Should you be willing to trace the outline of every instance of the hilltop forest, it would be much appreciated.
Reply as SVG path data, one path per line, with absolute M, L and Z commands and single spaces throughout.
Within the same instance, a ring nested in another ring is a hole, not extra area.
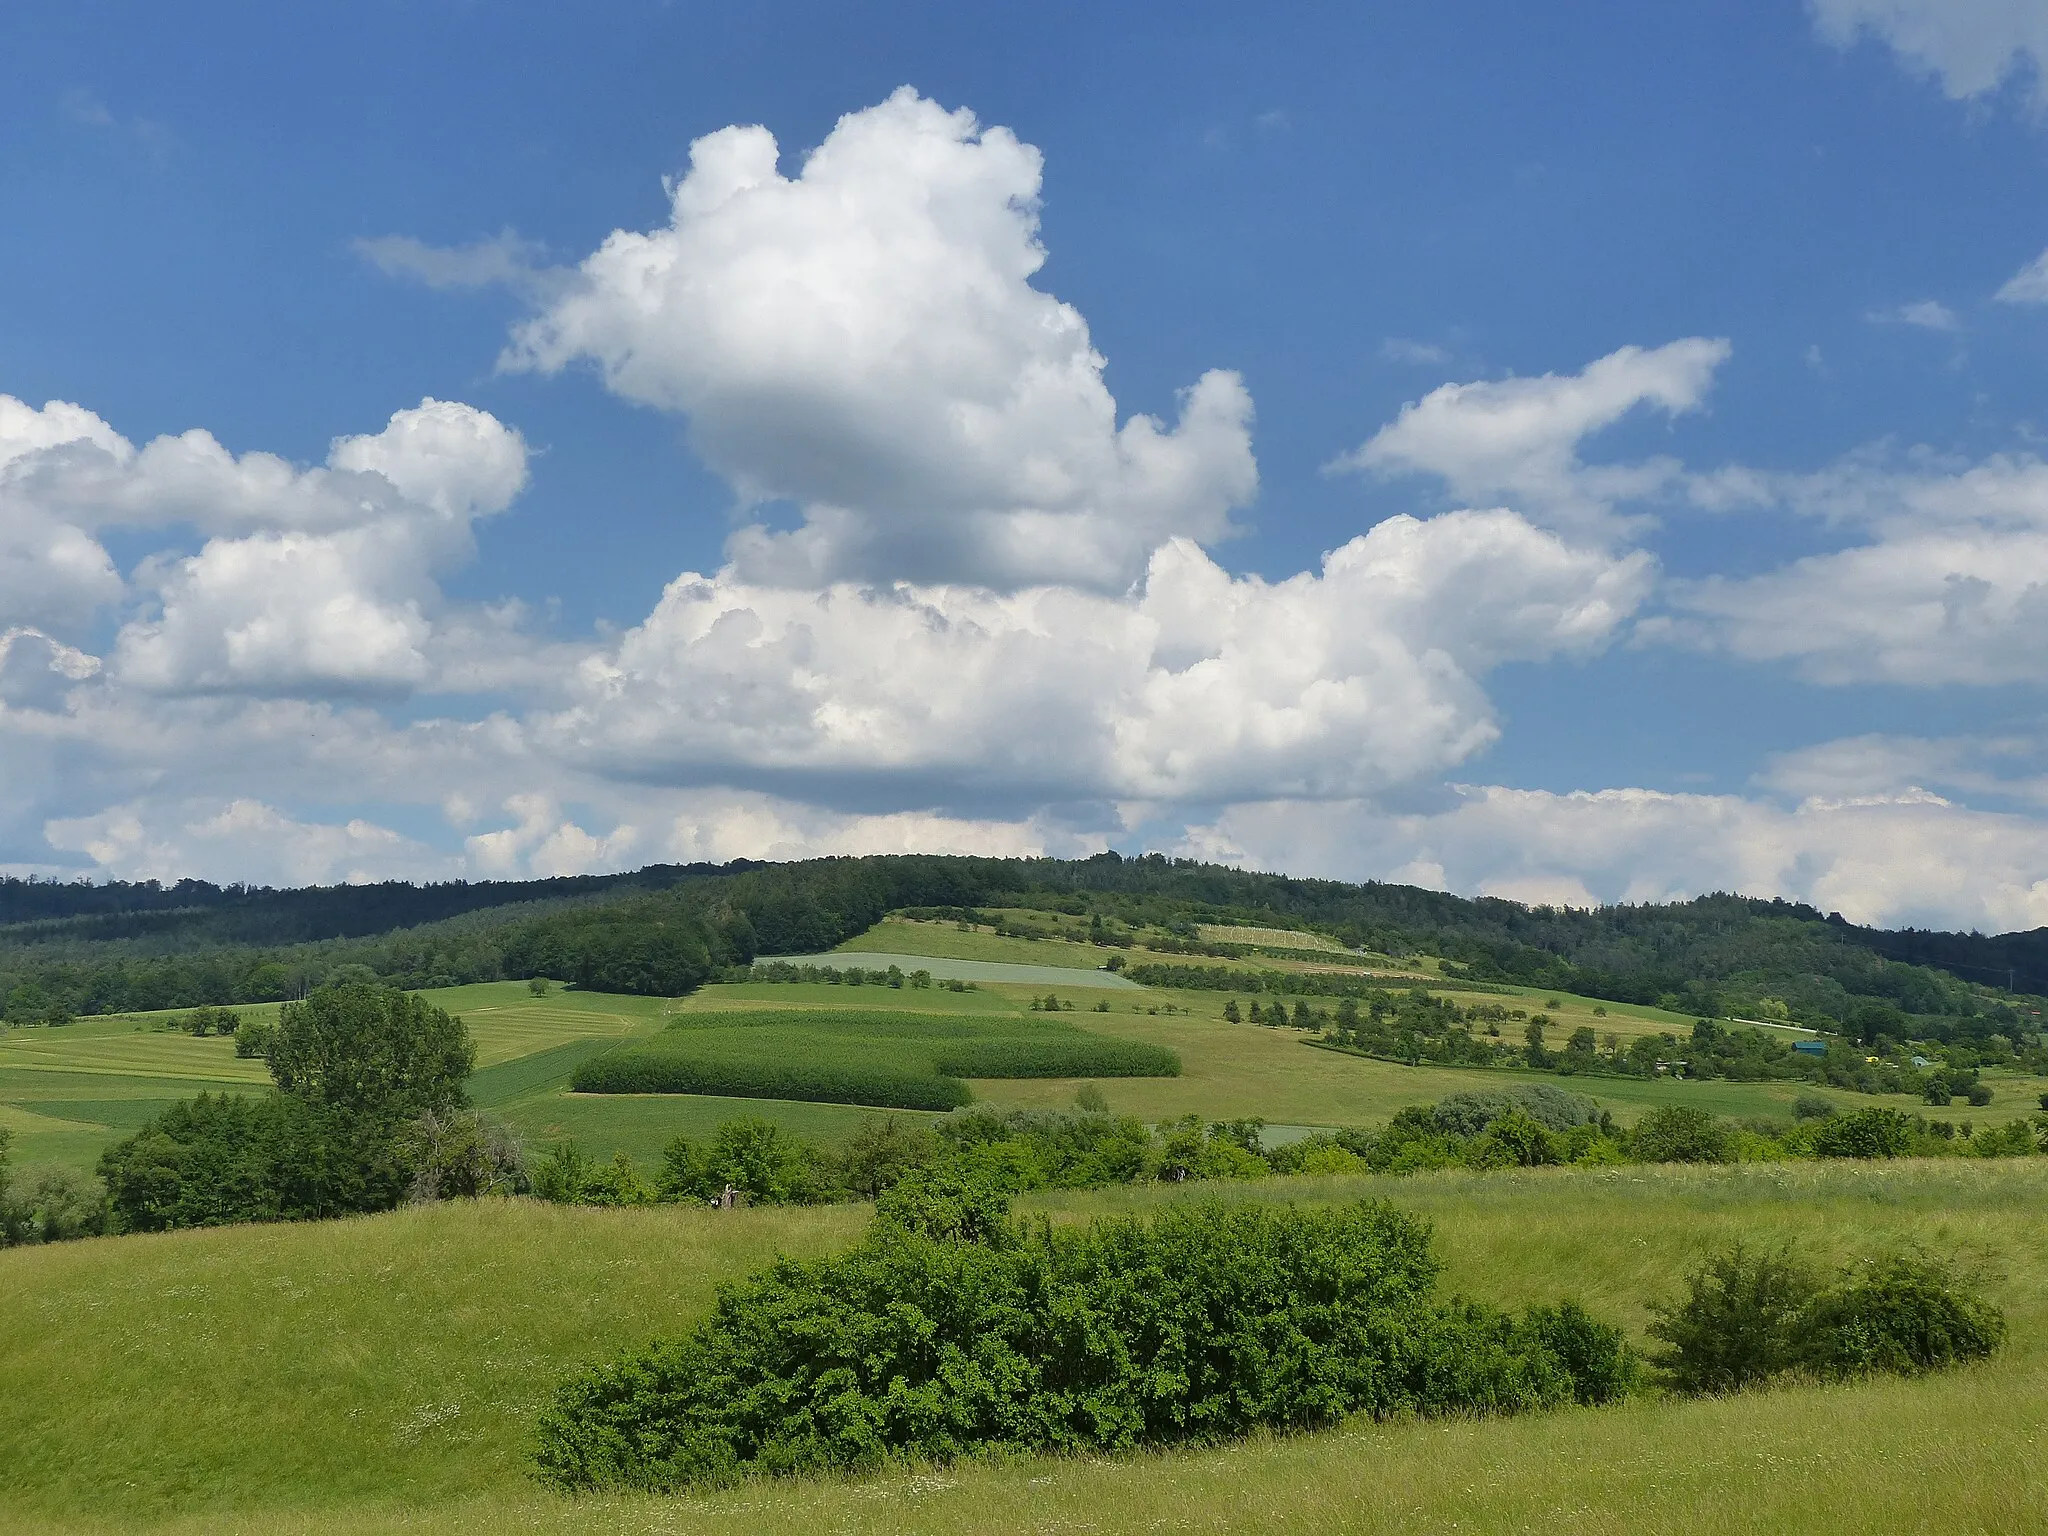
M 1944 1040 L 1998 1032 L 2037 1006 L 2019 995 L 2048 992 L 2048 930 L 2000 936 L 1868 929 L 1800 904 L 1719 894 L 1679 903 L 1562 910 L 1387 884 L 1298 879 L 1155 855 L 1126 859 L 1112 852 L 1080 860 L 900 856 L 650 867 L 628 875 L 503 883 L 390 884 L 278 890 L 184 881 L 171 885 L 0 879 L 0 1013 L 17 1024 L 93 1014 L 290 999 L 324 982 L 375 979 L 413 988 L 542 975 L 597 990 L 677 996 L 758 957 L 825 950 L 904 908 L 964 917 L 1032 910 L 1089 916 L 1102 939 L 1205 954 L 1197 924 L 1250 924 L 1292 929 L 1397 959 L 1440 956 L 1446 977 L 1528 985 L 1628 1003 L 1656 1003 L 1705 1016 L 1742 1016 L 1759 1007 L 1826 1028 L 1842 1026 Z

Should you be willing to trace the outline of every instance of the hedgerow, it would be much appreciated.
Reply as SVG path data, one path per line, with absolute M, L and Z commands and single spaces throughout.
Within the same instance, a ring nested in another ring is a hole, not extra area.
M 634 1352 L 565 1383 L 539 1423 L 538 1476 L 557 1487 L 667 1490 L 725 1483 L 749 1474 L 867 1467 L 897 1455 L 945 1459 L 1002 1450 L 1097 1451 L 1235 1438 L 1259 1427 L 1312 1428 L 1355 1414 L 1507 1413 L 1621 1396 L 1635 1380 L 1634 1356 L 1620 1333 L 1568 1303 L 1520 1317 L 1435 1292 L 1439 1268 L 1426 1224 L 1379 1202 L 1323 1210 L 1206 1203 L 1168 1211 L 1151 1223 L 1108 1219 L 1077 1230 L 1012 1225 L 1002 1197 L 967 1179 L 913 1179 L 883 1198 L 866 1240 L 849 1253 L 810 1262 L 787 1259 L 722 1292 L 711 1315 L 687 1335 Z

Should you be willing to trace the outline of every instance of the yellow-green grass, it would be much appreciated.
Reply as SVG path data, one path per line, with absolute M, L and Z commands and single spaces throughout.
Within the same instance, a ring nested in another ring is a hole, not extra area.
M 1349 955 L 1353 953 L 1335 940 L 1323 935 L 1292 930 L 1240 925 L 1197 924 L 1197 932 L 1204 941 L 1212 943 L 1278 947 L 1302 950 L 1326 950 L 1339 955 Z
M 1509 1421 L 1371 1425 L 1171 1455 L 969 1464 L 861 1479 L 778 1482 L 685 1499 L 566 1499 L 539 1492 L 524 1477 L 535 1412 L 564 1373 L 701 1316 L 715 1286 L 782 1252 L 821 1254 L 856 1237 L 864 1209 L 599 1211 L 509 1203 L 430 1208 L 330 1224 L 190 1232 L 0 1252 L 0 1512 L 0 1527 L 23 1531 L 694 1531 L 721 1532 L 1119 1530 L 2027 1531 L 2048 1521 L 2048 1249 L 2038 1239 L 2048 1160 L 1429 1175 L 1072 1193 L 1030 1202 L 1061 1221 L 1192 1198 L 1392 1199 L 1435 1223 L 1450 1287 L 1506 1305 L 1570 1295 L 1640 1335 L 1646 1300 L 1672 1294 L 1690 1263 L 1731 1241 L 1796 1241 L 1829 1258 L 1912 1242 L 1980 1262 L 2012 1327 L 2007 1351 L 1990 1365 L 1917 1381 L 1791 1388 L 1711 1403 L 1655 1399 Z
M 835 952 L 848 954 L 887 953 L 1069 967 L 1084 971 L 1100 968 L 1111 956 L 1130 952 L 1068 939 L 1025 939 L 1000 936 L 984 928 L 963 931 L 956 923 L 885 918 L 867 931 L 838 945 Z

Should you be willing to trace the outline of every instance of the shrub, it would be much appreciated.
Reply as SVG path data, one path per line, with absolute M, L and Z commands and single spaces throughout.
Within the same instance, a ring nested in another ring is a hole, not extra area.
M 1838 1284 L 1813 1299 L 1804 1316 L 1803 1364 L 1820 1374 L 1840 1377 L 1879 1372 L 1915 1374 L 1987 1357 L 2001 1345 L 2005 1332 L 2004 1317 L 1949 1267 L 1921 1256 L 1885 1257 L 1851 1270 Z
M 1433 1113 L 1438 1128 L 1454 1135 L 1478 1136 L 1497 1119 L 1518 1110 L 1548 1130 L 1563 1131 L 1598 1119 L 1598 1107 L 1592 1099 L 1548 1084 L 1522 1084 L 1511 1088 L 1453 1093 L 1438 1102 Z
M 1566 1159 L 1562 1139 L 1521 1109 L 1517 1108 L 1492 1122 L 1466 1151 L 1466 1161 L 1473 1167 L 1532 1167 L 1558 1164 Z
M 956 1112 L 936 1127 L 946 1161 L 1013 1192 L 1045 1187 L 1091 1187 L 1136 1181 L 1154 1170 L 1157 1159 L 1152 1132 L 1137 1118 L 1100 1112 L 1012 1111 L 977 1108 Z
M 1788 1252 L 1753 1253 L 1739 1245 L 1688 1276 L 1688 1296 L 1677 1304 L 1652 1307 L 1651 1334 L 1671 1346 L 1654 1359 L 1670 1386 L 1687 1393 L 1728 1392 L 1792 1372 L 1838 1378 L 1877 1372 L 1913 1374 L 1986 1357 L 2000 1347 L 2005 1331 L 2004 1317 L 1950 1266 L 1919 1255 L 1892 1255 L 1852 1266 L 1826 1283 Z
M 1910 1150 L 1914 1127 L 1912 1120 L 1898 1110 L 1882 1107 L 1871 1107 L 1831 1118 L 1821 1123 L 1814 1136 L 1813 1144 L 1817 1155 L 1828 1157 L 1890 1158 L 1904 1155 Z
M 234 1029 L 235 1053 L 238 1058 L 249 1059 L 266 1057 L 277 1034 L 276 1022 L 265 1020 L 249 1020 L 241 1023 Z
M 1597 1321 L 1576 1302 L 1566 1301 L 1554 1306 L 1531 1306 L 1526 1316 L 1526 1325 L 1544 1349 L 1561 1361 L 1572 1382 L 1574 1400 L 1583 1405 L 1596 1405 L 1622 1400 L 1639 1385 L 1643 1362 L 1618 1328 Z
M 1709 1112 L 1693 1106 L 1663 1105 L 1649 1111 L 1630 1133 L 1628 1140 L 1634 1155 L 1645 1162 L 1720 1162 L 1729 1159 L 1731 1148 L 1730 1130 Z
M 1741 1244 L 1713 1258 L 1686 1278 L 1687 1296 L 1677 1304 L 1653 1305 L 1649 1334 L 1669 1347 L 1651 1358 L 1671 1388 L 1686 1393 L 1722 1393 L 1760 1383 L 1791 1368 L 1799 1358 L 1798 1316 L 1815 1287 L 1813 1274 L 1787 1252 L 1753 1252 Z
M 1425 1225 L 1385 1205 L 1366 1203 L 1330 1210 L 1208 1204 L 1170 1210 L 1148 1225 L 1124 1218 L 1077 1229 L 1011 1227 L 998 1197 L 970 1180 L 918 1175 L 884 1197 L 866 1240 L 849 1253 L 814 1261 L 785 1260 L 721 1294 L 711 1315 L 687 1336 L 635 1352 L 565 1383 L 539 1423 L 538 1475 L 555 1486 L 663 1489 L 726 1482 L 746 1473 L 865 1467 L 901 1454 L 941 1459 L 997 1449 L 1076 1451 L 1223 1440 L 1259 1426 L 1312 1427 L 1355 1413 L 1506 1412 L 1603 1397 L 1626 1388 L 1626 1347 L 1618 1333 L 1563 1307 L 1524 1319 L 1433 1295 L 1438 1269 Z
M 1829 1118 L 1838 1113 L 1837 1106 L 1831 1101 L 1817 1094 L 1801 1094 L 1794 1100 L 1793 1109 L 1794 1120 L 1803 1121 Z
M 716 1200 L 729 1188 L 753 1204 L 816 1203 L 837 1193 L 815 1150 L 763 1118 L 748 1116 L 721 1123 L 708 1144 L 699 1148 L 681 1136 L 668 1143 L 657 1188 L 662 1199 L 674 1200 Z
M 328 1106 L 280 1093 L 257 1097 L 204 1095 L 174 1104 L 102 1154 L 98 1171 L 107 1188 L 115 1231 L 144 1231 L 284 1219 L 307 1219 L 392 1208 L 413 1183 L 396 1127 L 379 1118 L 345 1115 Z
M 844 1187 L 856 1197 L 872 1199 L 891 1188 L 910 1172 L 929 1164 L 938 1155 L 939 1139 L 928 1129 L 899 1117 L 869 1117 L 841 1148 L 839 1155 L 839 1178 Z
M 413 1174 L 408 1200 L 417 1205 L 447 1199 L 523 1193 L 529 1186 L 523 1151 L 514 1135 L 502 1124 L 471 1110 L 442 1112 L 423 1111 L 406 1132 L 405 1153 Z
M 531 1169 L 531 1191 L 540 1198 L 552 1201 L 612 1207 L 650 1204 L 657 1198 L 657 1192 L 642 1180 L 628 1153 L 618 1151 L 609 1163 L 601 1163 L 587 1157 L 573 1142 L 559 1145 Z

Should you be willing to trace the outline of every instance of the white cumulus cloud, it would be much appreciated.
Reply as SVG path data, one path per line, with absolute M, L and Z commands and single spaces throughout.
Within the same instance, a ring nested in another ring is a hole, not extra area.
M 964 110 L 949 112 L 905 88 L 877 107 L 846 116 L 792 177 L 780 171 L 777 141 L 764 127 L 729 127 L 694 143 L 689 172 L 672 186 L 670 224 L 650 232 L 616 231 L 581 267 L 570 287 L 516 333 L 505 365 L 551 371 L 588 359 L 621 397 L 686 415 L 692 444 L 750 502 L 793 501 L 805 519 L 798 530 L 741 529 L 731 550 L 748 579 L 809 587 L 840 579 L 961 581 L 1013 589 L 1052 581 L 1121 589 L 1165 538 L 1219 539 L 1256 489 L 1248 394 L 1234 373 L 1207 372 L 1183 393 L 1175 426 L 1138 414 L 1121 423 L 1083 317 L 1030 283 L 1047 254 L 1038 238 L 1039 152 Z
M 896 777 L 910 795 L 996 793 L 1012 799 L 1224 799 L 1248 793 L 1365 793 L 1442 769 L 1490 743 L 1497 731 L 1479 678 L 1502 661 L 1587 652 L 1603 644 L 1642 599 L 1651 577 L 1648 556 L 1614 557 L 1572 548 L 1509 512 L 1463 513 L 1423 521 L 1397 516 L 1325 557 L 1321 570 L 1274 583 L 1229 575 L 1189 540 L 1156 551 L 1140 589 L 1120 598 L 1053 586 L 1003 594 L 976 587 L 831 587 L 814 592 L 751 585 L 732 573 L 678 578 L 648 621 L 584 669 L 584 702 L 541 723 L 548 748 L 594 772 L 673 782 L 711 782 L 724 775 Z
M 1671 612 L 1643 621 L 1639 634 L 1754 660 L 1790 662 L 1813 681 L 1994 684 L 2048 679 L 2048 462 L 2026 455 L 2000 456 L 1964 468 L 1917 461 L 1900 466 L 1862 455 L 1817 476 L 1747 476 L 1700 482 L 1698 492 L 1713 504 L 1782 505 L 1850 531 L 1862 541 L 1747 578 L 1716 577 L 1673 584 L 1664 595 Z
M 440 597 L 433 574 L 470 554 L 472 520 L 504 509 L 526 483 L 526 448 L 520 436 L 484 411 L 431 398 L 393 415 L 381 432 L 335 439 L 325 466 L 305 470 L 269 453 L 234 455 L 204 430 L 157 438 L 138 449 L 88 410 L 56 401 L 38 410 L 0 395 L 0 622 L 74 633 L 94 613 L 131 595 L 145 602 L 120 631 L 111 670 L 129 684 L 167 691 L 311 692 L 409 689 L 429 680 L 427 644 Z M 168 550 L 143 563 L 130 588 L 114 569 L 97 534 L 111 527 L 170 529 L 195 529 L 206 541 L 189 557 Z
M 1423 473 L 1441 478 L 1453 495 L 1471 504 L 1506 503 L 1536 519 L 1583 533 L 1612 532 L 1616 503 L 1653 495 L 1679 475 L 1679 465 L 1666 457 L 1630 464 L 1588 465 L 1578 457 L 1581 442 L 1644 405 L 1675 415 L 1698 409 L 1730 347 L 1724 340 L 1687 338 L 1652 349 L 1628 345 L 1595 361 L 1577 374 L 1446 384 L 1413 403 L 1359 448 L 1334 460 L 1329 468 L 1384 475 Z

